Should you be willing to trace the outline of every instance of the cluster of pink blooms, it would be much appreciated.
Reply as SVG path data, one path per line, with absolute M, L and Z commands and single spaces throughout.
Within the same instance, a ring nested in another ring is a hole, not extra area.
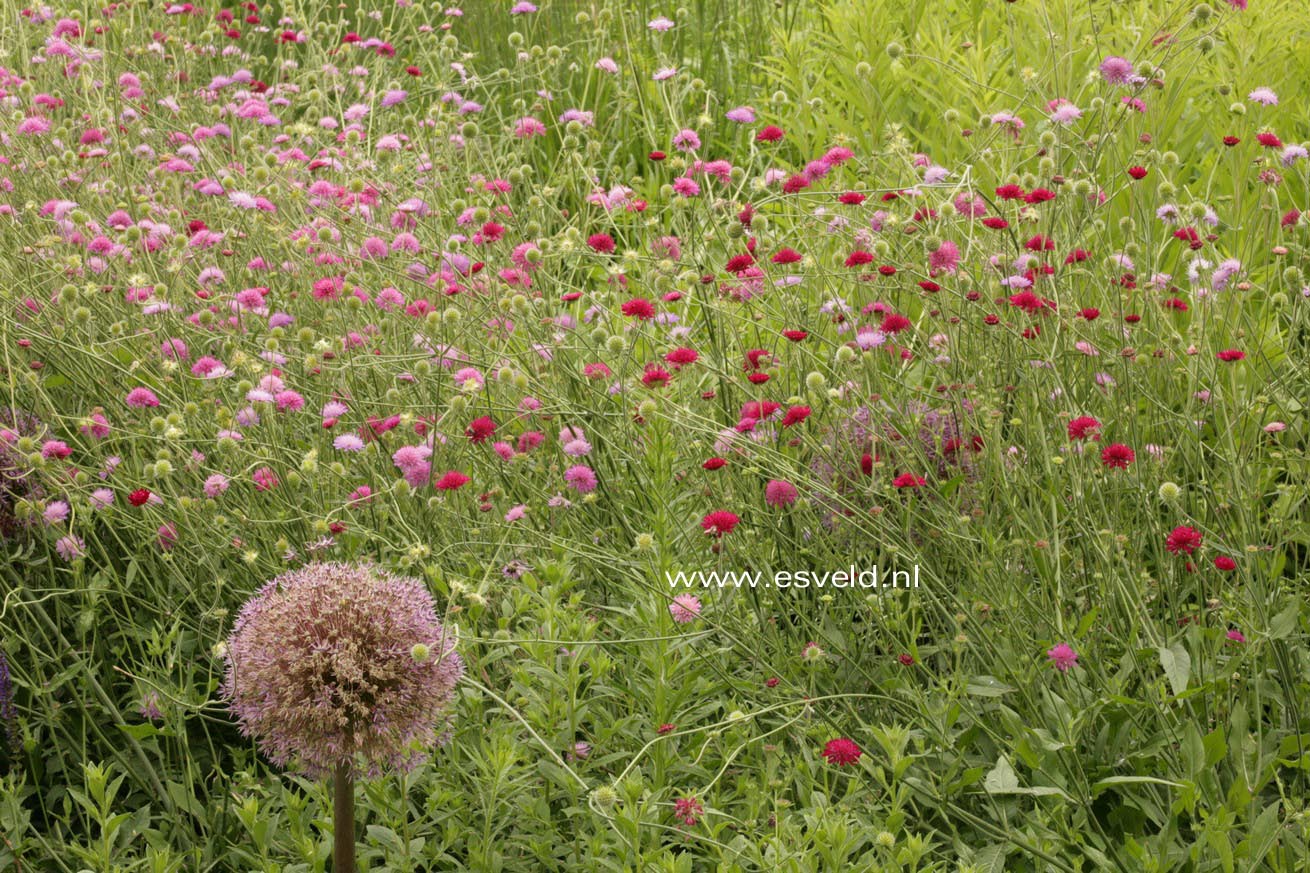
M 1215 399 L 1234 405 L 1234 374 L 1255 379 L 1274 354 L 1225 315 L 1257 291 L 1310 298 L 1292 273 L 1308 224 L 1294 205 L 1280 214 L 1269 252 L 1256 251 L 1233 230 L 1232 204 L 1185 200 L 1177 187 L 1146 189 L 1173 166 L 1148 148 L 1157 71 L 1149 60 L 1106 55 L 1077 93 L 1045 94 L 1035 106 L 999 108 L 953 143 L 892 158 L 834 142 L 805 154 L 763 101 L 728 108 L 721 119 L 652 120 L 658 133 L 631 156 L 641 178 L 615 165 L 562 187 L 481 159 L 496 148 L 520 157 L 604 141 L 618 109 L 563 90 L 496 122 L 462 62 L 443 70 L 409 63 L 384 30 L 346 34 L 317 76 L 319 100 L 291 74 L 261 81 L 242 48 L 262 31 L 232 15 L 215 17 L 232 48 L 214 54 L 193 43 L 190 5 L 160 33 L 187 73 L 109 72 L 95 33 L 73 20 L 30 14 L 19 25 L 36 52 L 29 70 L 0 74 L 0 103 L 19 120 L 0 133 L 0 217 L 36 277 L 9 306 L 9 366 L 45 380 L 0 432 L 4 532 L 41 530 L 60 562 L 86 560 L 98 525 L 110 518 L 144 548 L 255 559 L 330 550 L 390 519 L 430 512 L 441 531 L 512 525 L 515 540 L 619 544 L 586 514 L 588 506 L 633 500 L 628 473 L 660 444 L 671 456 L 666 493 L 641 496 L 675 509 L 681 548 L 722 551 L 760 531 L 794 525 L 804 538 L 928 506 L 987 512 L 972 495 L 983 463 L 1019 471 L 1046 447 L 1089 481 L 1132 482 L 1165 472 L 1181 435 L 1216 443 Z M 1250 114 L 1208 134 L 1258 188 L 1273 190 L 1307 155 Z M 1083 145 L 1111 105 L 1143 149 L 1038 175 L 1023 169 Z M 215 515 L 239 512 L 258 519 L 297 519 L 316 530 L 310 543 L 279 543 L 259 525 L 218 530 Z M 634 72 L 607 56 L 589 61 L 590 75 L 666 82 L 680 75 L 672 64 Z M 1198 381 L 1191 397 L 1140 396 L 1158 389 L 1134 375 L 1152 366 Z M 1041 401 L 1039 418 L 1008 427 L 1000 407 L 1025 393 Z M 1257 421 L 1262 448 L 1299 438 L 1300 421 Z M 1167 536 L 1166 551 L 1186 557 L 1202 552 L 1199 529 L 1182 525 Z M 289 58 L 313 48 L 306 31 L 289 19 L 274 37 Z M 418 90 L 378 83 L 419 79 L 438 97 L 429 116 L 409 114 Z M 1108 230 L 1128 203 L 1154 225 L 1148 235 Z M 668 606 L 675 623 L 699 618 L 701 601 L 683 594 Z M 322 763 L 329 742 L 308 711 L 299 717 Z M 1122 411 L 1137 404 L 1171 410 L 1159 424 Z M 1248 102 L 1272 112 L 1279 96 L 1256 84 Z M 995 160 L 966 163 L 961 150 L 983 141 Z M 1207 527 L 1206 543 L 1226 553 L 1242 547 Z M 1050 657 L 1065 672 L 1077 657 L 1056 647 Z M 673 21 L 654 18 L 650 38 L 665 39 Z M 1223 553 L 1210 562 L 1218 573 L 1240 568 Z M 1057 360 L 1071 362 L 1065 379 L 1047 379 Z M 684 213 L 719 233 L 688 232 Z M 104 340 L 86 332 L 113 325 L 112 352 Z M 114 6 L 97 27 L 122 27 Z M 1064 144 L 1048 153 L 1034 129 Z M 275 755 L 300 754 L 284 736 Z M 17 426 L 30 412 L 50 425 Z

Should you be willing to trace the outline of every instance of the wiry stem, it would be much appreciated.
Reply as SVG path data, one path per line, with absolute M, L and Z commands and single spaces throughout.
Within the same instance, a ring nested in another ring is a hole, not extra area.
M 333 858 L 333 873 L 355 873 L 355 838 L 354 789 L 349 764 L 340 764 L 334 772 L 333 799 L 334 845 Z

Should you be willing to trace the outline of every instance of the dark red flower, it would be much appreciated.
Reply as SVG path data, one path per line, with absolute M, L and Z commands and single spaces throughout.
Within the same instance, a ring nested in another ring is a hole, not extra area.
M 481 443 L 493 435 L 496 429 L 496 425 L 490 417 L 483 416 L 476 419 L 470 423 L 466 429 L 466 435 L 473 443 Z
M 608 234 L 602 233 L 597 233 L 588 237 L 587 243 L 595 252 L 608 254 L 613 252 L 616 247 L 613 237 Z
M 1191 527 L 1183 526 L 1177 526 L 1168 536 L 1166 540 L 1166 548 L 1170 553 L 1191 555 L 1201 546 L 1203 537 L 1201 533 Z
M 620 308 L 622 313 L 627 316 L 641 320 L 648 320 L 654 318 L 656 312 L 654 306 L 647 300 L 643 298 L 634 298 L 623 303 Z
M 716 537 L 721 537 L 732 532 L 740 521 L 739 517 L 734 513 L 724 510 L 716 510 L 705 515 L 700 524 L 705 532 Z
M 773 125 L 769 125 L 760 130 L 756 136 L 757 141 L 762 142 L 775 142 L 781 140 L 785 135 L 783 130 Z
M 143 488 L 132 491 L 129 495 L 128 498 L 130 504 L 135 507 L 140 507 L 146 504 L 151 498 L 151 493 L 148 489 Z
M 827 742 L 823 748 L 822 755 L 828 763 L 840 766 L 851 765 L 857 763 L 862 754 L 860 747 L 850 739 L 844 738 L 836 738 Z
M 1080 416 L 1070 421 L 1067 426 L 1068 435 L 1070 439 L 1082 440 L 1090 438 L 1095 438 L 1100 427 L 1100 422 L 1095 418 L 1088 416 Z
M 1105 447 L 1101 454 L 1102 463 L 1107 468 L 1127 469 L 1135 460 L 1135 453 L 1129 446 L 1119 443 L 1113 443 Z
M 1216 557 L 1213 562 L 1215 568 L 1221 571 L 1228 572 L 1235 570 L 1237 566 L 1236 562 L 1232 557 L 1222 555 Z
M 1140 166 L 1133 166 L 1128 169 L 1128 175 L 1135 180 L 1140 180 L 1146 177 L 1149 171 L 1145 168 Z

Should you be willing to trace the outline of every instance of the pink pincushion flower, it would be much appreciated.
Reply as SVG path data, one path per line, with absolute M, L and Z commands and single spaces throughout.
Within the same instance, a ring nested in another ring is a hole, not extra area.
M 369 565 L 320 563 L 293 570 L 266 583 L 242 608 L 228 642 L 223 692 L 243 734 L 254 738 L 274 764 L 293 767 L 316 779 L 344 766 L 358 776 L 378 775 L 385 768 L 409 769 L 421 761 L 429 747 L 443 743 L 448 733 L 450 704 L 464 669 L 453 635 L 441 626 L 434 601 L 420 580 L 392 575 Z
M 675 596 L 669 606 L 670 613 L 674 621 L 681 624 L 690 623 L 698 617 L 702 609 L 702 605 L 698 598 L 693 595 L 684 593 Z
M 583 465 L 575 465 L 564 472 L 564 478 L 568 485 L 580 493 L 589 493 L 597 487 L 598 481 L 594 472 L 590 467 Z
M 1066 673 L 1077 664 L 1078 656 L 1074 650 L 1066 643 L 1060 643 L 1047 651 L 1047 656 L 1051 664 L 1062 673 Z
M 774 507 L 780 507 L 792 505 L 796 502 L 798 495 L 795 485 L 785 480 L 772 480 L 766 484 L 765 495 L 766 503 Z
M 161 404 L 158 398 L 150 389 L 143 387 L 138 387 L 133 389 L 126 395 L 125 402 L 129 407 L 136 408 L 158 407 Z

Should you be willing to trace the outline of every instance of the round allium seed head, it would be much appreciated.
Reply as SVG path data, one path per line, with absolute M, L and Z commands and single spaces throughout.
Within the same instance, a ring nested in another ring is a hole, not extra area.
M 465 665 L 455 651 L 455 637 L 441 626 L 432 596 L 418 579 L 395 576 L 368 564 L 318 563 L 290 571 L 268 582 L 243 606 L 227 644 L 224 693 L 244 735 L 254 737 L 273 763 L 298 769 L 317 779 L 346 764 L 357 776 L 376 775 L 386 768 L 409 769 L 423 759 L 426 748 L 443 743 L 448 736 L 449 708 Z

